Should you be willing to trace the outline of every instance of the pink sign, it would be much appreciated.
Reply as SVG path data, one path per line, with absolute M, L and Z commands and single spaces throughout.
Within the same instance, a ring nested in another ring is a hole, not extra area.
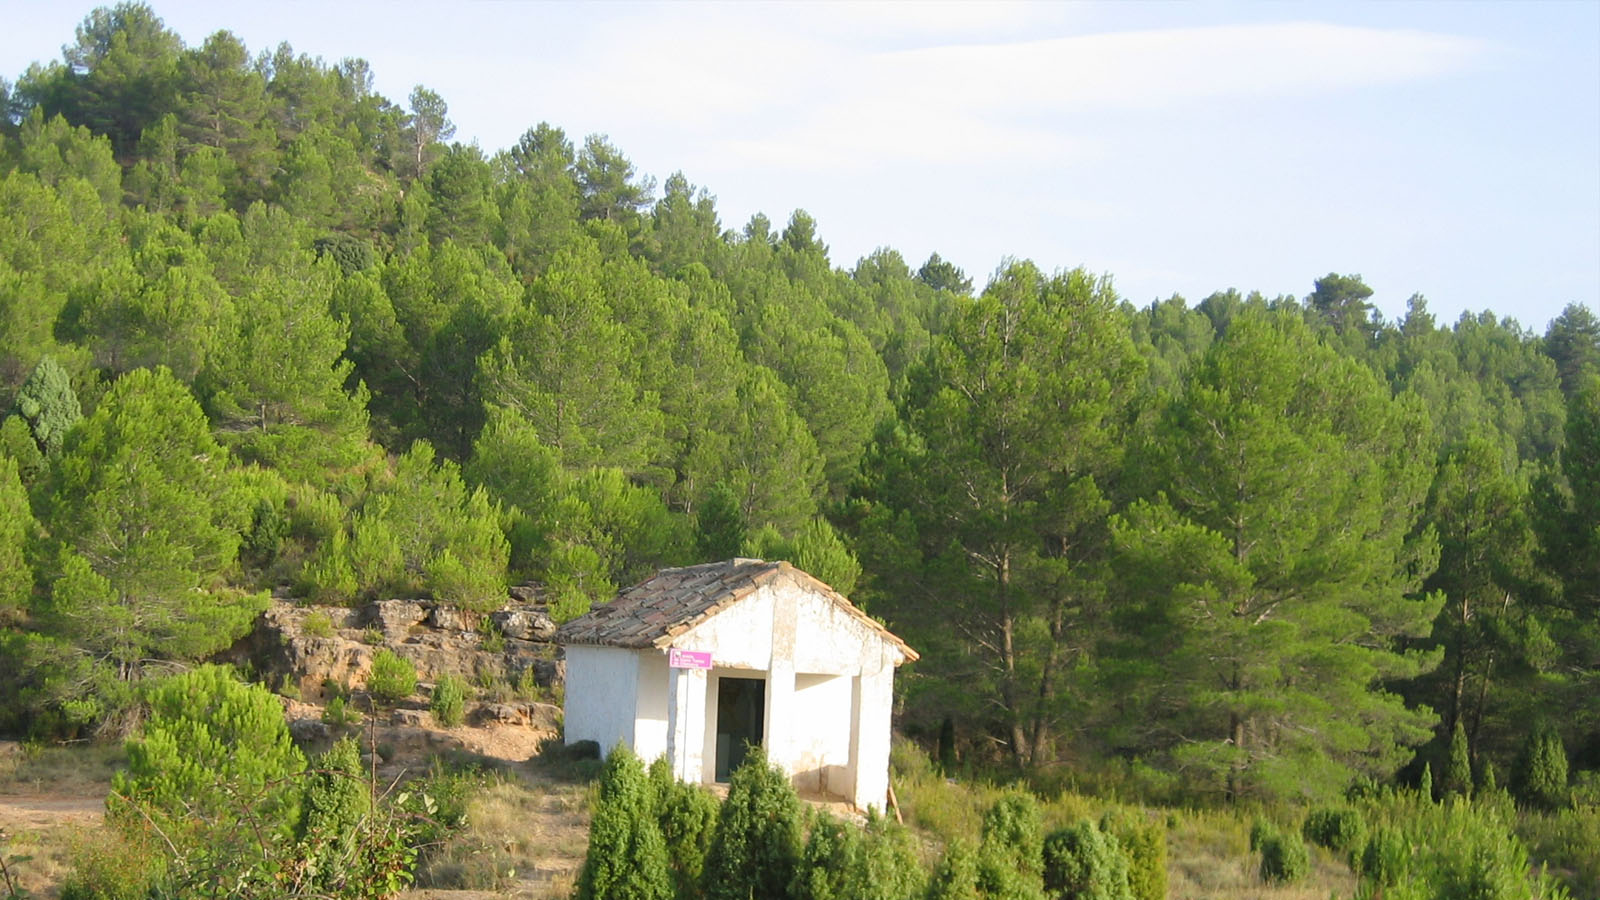
M 702 669 L 712 669 L 712 656 L 710 651 L 691 651 L 672 648 L 669 651 L 669 666 L 673 668 Z

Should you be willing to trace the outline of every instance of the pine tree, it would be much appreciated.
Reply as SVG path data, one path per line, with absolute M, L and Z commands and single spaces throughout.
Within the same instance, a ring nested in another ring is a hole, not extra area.
M 48 633 L 68 640 L 95 659 L 113 665 L 124 679 L 136 678 L 147 661 L 161 659 L 194 660 L 227 646 L 247 631 L 267 597 L 218 586 L 220 576 L 234 561 L 249 515 L 248 498 L 227 466 L 228 455 L 212 438 L 207 421 L 187 389 L 165 369 L 136 371 L 119 378 L 92 414 L 70 433 L 45 488 L 50 535 L 64 546 L 58 561 L 63 574 L 41 610 L 41 623 Z
M 60 451 L 67 432 L 82 419 L 81 407 L 65 370 L 51 356 L 44 356 L 17 393 L 14 411 L 26 421 L 40 450 L 48 456 L 54 456 Z
M 747 900 L 752 897 L 782 900 L 788 896 L 801 853 L 801 809 L 799 800 L 787 776 L 777 767 L 768 765 L 764 751 L 753 747 L 731 778 L 728 796 L 722 806 L 702 878 L 702 889 L 707 900 Z
M 20 621 L 29 607 L 33 588 L 33 572 L 25 555 L 27 544 L 37 536 L 37 525 L 30 511 L 27 494 L 18 476 L 18 467 L 16 462 L 0 451 L 0 632 Z
M 1469 796 L 1472 792 L 1472 772 L 1465 735 L 1461 722 L 1457 721 L 1454 726 L 1448 749 L 1448 757 L 1440 789 L 1443 796 Z
M 1438 663 L 1436 656 L 1403 651 L 1402 639 L 1424 636 L 1444 598 L 1419 594 L 1420 580 L 1437 562 L 1434 531 L 1416 526 L 1434 467 L 1432 434 L 1422 410 L 1411 397 L 1396 398 L 1369 370 L 1320 341 L 1296 314 L 1245 310 L 1206 354 L 1182 394 L 1170 401 L 1133 470 L 1146 472 L 1154 501 L 1139 501 L 1111 522 L 1120 587 L 1133 599 L 1121 612 L 1126 640 L 1112 677 L 1134 719 L 1161 714 L 1162 733 L 1182 739 L 1151 741 L 1195 774 L 1204 770 L 1232 797 L 1250 790 L 1314 796 L 1334 793 L 1357 772 L 1386 778 L 1426 733 L 1429 715 L 1376 688 L 1386 679 L 1414 677 Z
M 679 900 L 691 900 L 696 896 L 718 816 L 719 807 L 717 799 L 704 788 L 679 781 L 673 775 L 670 762 L 663 756 L 653 761 L 648 772 L 655 799 L 658 822 L 664 839 L 669 866 Z
M 1568 762 L 1561 737 L 1552 725 L 1543 724 L 1530 732 L 1512 771 L 1512 792 L 1522 804 L 1544 810 L 1564 809 L 1569 803 L 1568 774 Z
M 579 900 L 673 900 L 674 885 L 654 803 L 654 792 L 641 763 L 626 745 L 619 743 L 609 754 L 600 778 L 599 801 L 590 828 L 588 849 L 574 896 Z
M 698 504 L 697 521 L 697 548 L 702 561 L 714 561 L 728 559 L 738 556 L 744 544 L 748 527 L 734 491 L 726 482 L 720 481 L 712 486 Z
M 964 687 L 968 715 L 986 718 L 1017 766 L 1033 764 L 1062 717 L 1063 681 L 1071 675 L 1074 651 L 1103 582 L 1104 484 L 1120 454 L 1119 413 L 1131 396 L 1141 365 L 1116 309 L 1110 284 L 1079 269 L 1048 278 L 1029 262 L 1003 268 L 980 297 L 956 301 L 950 326 L 935 341 L 923 365 L 912 368 L 902 403 L 900 427 L 880 433 L 862 493 L 877 515 L 863 530 L 863 559 L 875 554 L 889 614 L 907 622 L 913 643 L 923 639 Z

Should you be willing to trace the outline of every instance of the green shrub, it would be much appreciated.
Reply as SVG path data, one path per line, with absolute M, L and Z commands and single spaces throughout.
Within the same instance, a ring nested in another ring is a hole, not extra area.
M 290 530 L 290 519 L 279 504 L 268 498 L 258 498 L 251 515 L 251 523 L 244 537 L 241 548 L 241 555 L 263 565 L 272 561 L 277 555 Z
M 989 896 L 1020 900 L 1043 896 L 1042 868 L 1043 826 L 1037 802 L 1031 794 L 1012 790 L 1001 796 L 984 816 L 981 830 L 982 838 L 978 855 L 978 888 Z
M 325 611 L 318 610 L 307 616 L 302 627 L 303 632 L 307 635 L 320 638 L 327 638 L 332 637 L 334 630 L 331 618 Z
M 702 890 L 707 900 L 747 900 L 752 897 L 783 898 L 794 876 L 801 849 L 801 804 L 785 772 L 768 764 L 762 748 L 752 748 L 742 765 L 731 776 L 728 795 L 721 808 L 702 877 Z
M 203 883 L 253 883 L 265 878 L 277 858 L 277 844 L 288 839 L 299 816 L 301 788 L 293 776 L 305 770 L 305 759 L 291 740 L 279 700 L 263 687 L 242 684 L 224 667 L 206 666 L 161 681 L 148 692 L 150 713 L 142 736 L 127 743 L 128 768 L 114 776 L 106 810 L 108 822 L 130 840 L 155 829 L 162 837 L 160 845 L 174 849 L 166 877 L 175 896 Z
M 1044 887 L 1050 896 L 1083 900 L 1132 900 L 1128 860 L 1116 838 L 1103 832 L 1090 821 L 1084 820 L 1075 825 L 1053 832 L 1045 838 L 1042 851 Z
M 380 702 L 394 704 L 412 695 L 416 689 L 417 675 L 413 664 L 387 648 L 382 648 L 375 653 L 367 683 L 368 692 Z
M 902 900 L 922 896 L 926 882 L 910 833 L 901 826 L 870 810 L 865 826 L 859 829 L 825 814 L 813 814 L 810 831 L 788 895 L 792 900 Z
M 1531 733 L 1516 761 L 1512 774 L 1512 791 L 1520 803 L 1539 809 L 1552 810 L 1566 807 L 1569 803 L 1567 758 L 1560 736 L 1552 726 L 1544 725 Z
M 537 673 L 534 666 L 528 664 L 519 674 L 513 688 L 514 695 L 519 699 L 527 701 L 539 701 L 544 695 L 544 691 L 538 683 L 537 678 Z
M 1128 859 L 1128 878 L 1130 891 L 1134 900 L 1165 900 L 1167 893 L 1167 835 L 1164 821 L 1150 821 L 1119 812 L 1109 812 L 1102 817 L 1101 830 L 1117 839 Z
M 343 696 L 335 695 L 324 708 L 321 718 L 323 722 L 331 726 L 340 727 L 361 722 L 361 717 L 358 711 L 349 707 L 346 700 Z
M 927 896 L 929 900 L 980 900 L 977 883 L 978 873 L 977 855 L 970 844 L 958 837 L 947 845 L 943 856 L 933 873 Z
M 1262 833 L 1259 843 L 1261 862 L 1259 871 L 1262 881 L 1271 884 L 1291 884 L 1301 881 L 1308 875 L 1310 866 L 1309 855 L 1305 844 L 1297 834 L 1281 832 L 1274 828 Z
M 1485 758 L 1479 769 L 1476 786 L 1479 793 L 1493 793 L 1498 790 L 1497 773 L 1493 761 Z
M 576 900 L 670 900 L 675 895 L 664 841 L 653 808 L 653 791 L 640 761 L 625 744 L 619 743 L 609 754 L 600 778 L 598 803 L 590 827 L 588 848 L 575 893 Z
M 246 802 L 256 822 L 286 829 L 297 817 L 298 795 L 284 779 L 305 769 L 305 758 L 292 743 L 278 699 L 263 687 L 242 684 L 224 667 L 206 666 L 162 681 L 149 692 L 150 713 L 142 737 L 128 741 L 128 768 L 113 778 L 113 799 L 107 813 L 116 822 L 152 820 L 161 827 L 181 831 L 189 827 L 235 820 Z
M 1020 791 L 1010 791 L 1000 797 L 983 818 L 981 834 L 982 842 L 1006 849 L 1008 855 L 1015 861 L 1017 870 L 1025 874 L 1037 877 L 1042 871 L 1043 824 L 1037 801 L 1031 794 Z
M 879 815 L 875 810 L 869 810 L 867 821 L 862 834 L 860 864 L 849 895 L 864 900 L 901 900 L 914 896 L 919 897 L 924 893 L 927 880 L 917 853 L 916 842 L 910 831 L 899 823 Z
M 166 859 L 155 847 L 156 836 L 146 831 L 119 829 L 97 829 L 88 833 L 73 847 L 69 857 L 70 872 L 62 882 L 60 900 L 147 900 L 157 889 L 166 871 Z
M 316 761 L 305 787 L 300 819 L 296 826 L 297 856 L 303 863 L 305 883 L 331 895 L 343 876 L 347 861 L 356 855 L 360 836 L 359 827 L 372 809 L 372 795 L 361 764 L 359 748 L 354 740 L 345 738 L 338 741 Z
M 464 718 L 464 711 L 467 687 L 466 682 L 458 676 L 452 674 L 443 676 L 435 685 L 430 702 L 430 707 L 436 724 L 446 728 L 452 728 L 460 725 Z
M 1404 835 L 1398 829 L 1387 826 L 1379 826 L 1369 837 L 1361 854 L 1359 870 L 1364 879 L 1382 887 L 1397 885 L 1409 868 L 1410 850 Z
M 1302 833 L 1306 840 L 1337 853 L 1350 862 L 1353 868 L 1359 865 L 1359 856 L 1366 844 L 1366 825 L 1359 812 L 1349 808 L 1317 807 L 1309 813 L 1302 827 Z
M 787 896 L 794 900 L 855 900 L 856 894 L 852 893 L 861 855 L 860 838 L 854 830 L 828 815 L 813 815 L 809 835 L 802 850 Z
M 671 766 L 665 757 L 658 757 L 649 768 L 650 781 L 654 790 L 658 823 L 666 846 L 669 865 L 678 897 L 692 897 L 701 878 L 716 822 L 719 808 L 717 799 L 703 788 L 678 781 L 672 774 Z
M 296 588 L 300 595 L 322 603 L 348 604 L 355 599 L 359 585 L 348 555 L 348 538 L 342 527 L 318 544 L 314 554 L 305 564 L 297 579 Z
M 1522 815 L 1518 821 L 1518 834 L 1529 846 L 1530 853 L 1540 864 L 1559 872 L 1575 897 L 1600 897 L 1600 805 L 1585 804 L 1552 813 L 1533 813 Z
M 1269 821 L 1261 818 L 1255 818 L 1252 823 L 1249 835 L 1249 848 L 1251 852 L 1259 852 L 1265 838 L 1276 831 L 1276 826 Z

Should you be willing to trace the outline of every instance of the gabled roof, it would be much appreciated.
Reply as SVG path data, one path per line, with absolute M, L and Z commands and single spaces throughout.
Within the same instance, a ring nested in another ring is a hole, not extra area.
M 667 648 L 675 638 L 763 587 L 786 579 L 802 588 L 819 593 L 900 650 L 908 662 L 919 657 L 906 643 L 826 584 L 787 562 L 737 558 L 728 561 L 662 570 L 650 578 L 620 592 L 615 599 L 562 626 L 556 636 L 557 643 L 606 646 L 636 649 Z

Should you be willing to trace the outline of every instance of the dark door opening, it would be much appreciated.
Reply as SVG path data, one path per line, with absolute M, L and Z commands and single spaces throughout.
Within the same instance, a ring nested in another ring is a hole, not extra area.
M 765 679 L 723 677 L 718 679 L 716 734 L 715 779 L 720 782 L 727 781 L 730 774 L 742 764 L 750 747 L 761 746 L 763 740 Z

